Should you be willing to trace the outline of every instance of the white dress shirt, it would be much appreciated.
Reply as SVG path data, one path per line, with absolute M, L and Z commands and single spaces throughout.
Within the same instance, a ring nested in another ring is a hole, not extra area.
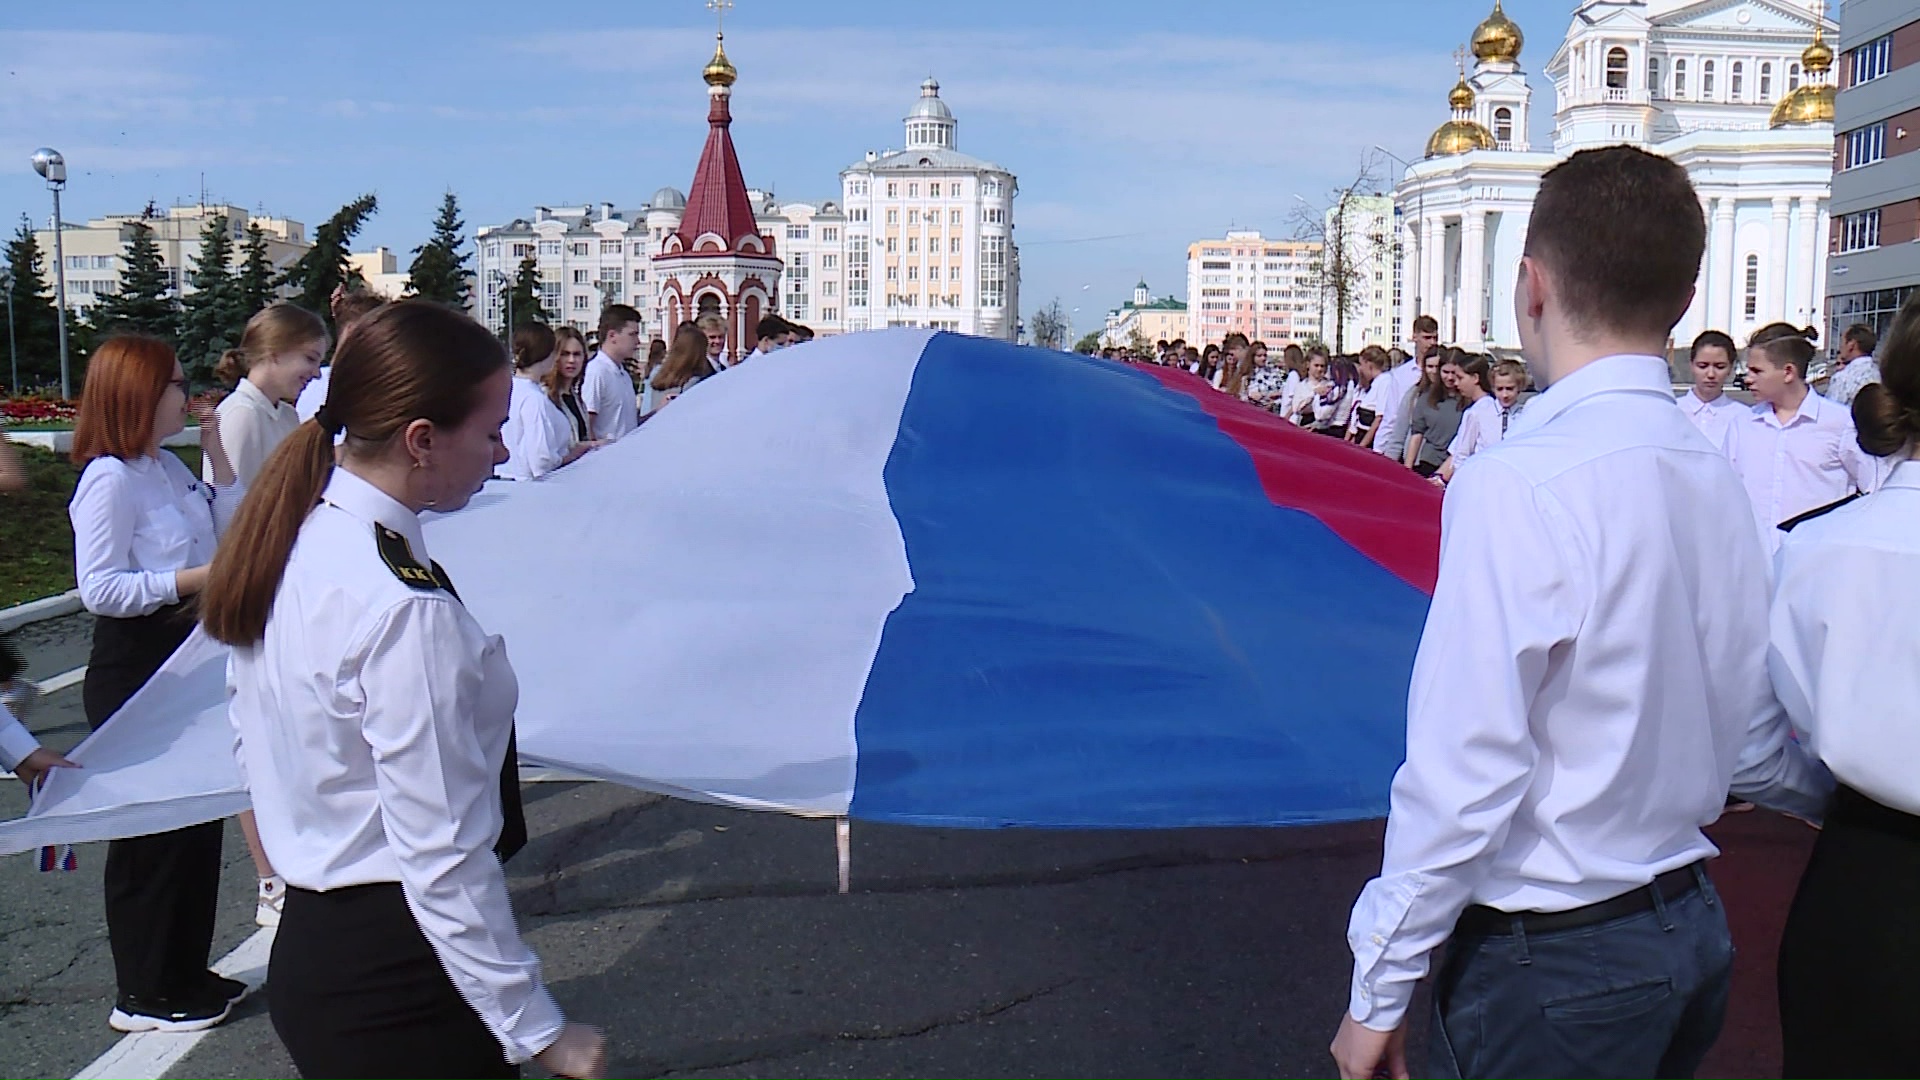
M 583 403 L 589 413 L 592 438 L 598 440 L 611 440 L 623 437 L 637 427 L 637 397 L 631 379 L 621 365 L 602 351 L 596 353 L 584 370 L 581 389 Z
M 299 421 L 304 422 L 313 418 L 326 400 L 331 376 L 331 366 L 320 367 L 319 376 L 305 386 L 297 398 L 294 406 Z
M 1868 384 L 1882 381 L 1882 375 L 1873 355 L 1864 355 L 1854 359 L 1832 376 L 1828 382 L 1825 397 L 1837 404 L 1849 407 L 1860 390 Z
M 217 408 L 221 446 L 225 450 L 239 483 L 250 485 L 278 445 L 297 429 L 302 420 L 295 407 L 280 401 L 271 400 L 248 379 L 243 378 Z M 211 458 L 204 458 L 202 479 L 210 484 L 213 479 Z
M 1410 395 L 1421 375 L 1421 363 L 1411 359 L 1381 374 L 1375 381 L 1380 420 L 1373 445 L 1375 451 L 1398 461 L 1403 455 L 1410 429 Z
M 24 724 L 16 718 L 4 704 L 0 704 L 0 767 L 10 771 L 40 747 L 38 740 Z
M 1731 426 L 1726 451 L 1746 487 L 1756 528 L 1769 559 L 1777 549 L 1783 535 L 1777 526 L 1793 517 L 1842 499 L 1854 491 L 1871 492 L 1877 485 L 1883 464 L 1859 447 L 1850 411 L 1809 390 L 1792 420 L 1783 425 L 1770 405 L 1754 404 L 1746 417 Z
M 1462 909 L 1476 903 L 1508 911 L 1562 911 L 1609 899 L 1717 852 L 1700 830 L 1720 816 L 1728 792 L 1817 819 L 1831 782 L 1795 742 L 1766 682 L 1766 573 L 1737 477 L 1676 408 L 1664 359 L 1614 355 L 1573 372 L 1535 399 L 1502 442 L 1459 467 L 1444 504 L 1440 571 L 1410 685 L 1406 761 L 1394 779 L 1382 874 L 1363 888 L 1347 932 L 1355 960 L 1349 1013 L 1367 1027 L 1387 1031 L 1400 1022 L 1432 949 L 1447 939 Z
M 74 534 L 76 578 L 84 607 L 95 615 L 124 618 L 146 615 L 180 600 L 175 579 L 177 571 L 207 565 L 244 495 L 244 484 L 218 488 L 195 479 L 185 465 L 170 450 L 128 461 L 104 455 L 87 463 L 68 508 Z
M 232 650 L 228 677 L 236 762 L 252 796 L 261 840 L 277 871 L 293 886 L 317 892 L 371 883 L 400 883 L 413 916 L 461 995 L 499 1041 L 510 1062 L 527 1061 L 558 1038 L 564 1018 L 541 980 L 539 960 L 520 938 L 499 861 L 492 850 L 504 822 L 498 787 L 519 690 L 501 638 L 487 635 L 452 593 L 404 583 L 378 552 L 375 528 L 383 526 L 403 537 L 416 564 L 430 565 L 417 515 L 356 475 L 335 468 L 321 501 L 300 529 L 261 643 Z
M 1448 447 L 1448 452 L 1458 465 L 1479 452 L 1498 444 L 1503 438 L 1502 410 L 1498 401 L 1492 394 L 1486 394 L 1466 409 L 1462 416 L 1460 426 Z
M 1920 698 L 1920 623 L 1912 615 L 1920 598 L 1920 463 L 1901 461 L 1876 494 L 1797 526 L 1781 543 L 1772 611 L 1769 671 L 1775 691 L 1810 750 L 1828 765 L 1837 779 L 1879 803 L 1909 814 L 1920 814 L 1919 731 L 1912 722 L 1913 703 Z
M 1710 402 L 1700 398 L 1695 390 L 1690 390 L 1678 400 L 1682 410 L 1694 423 L 1711 444 L 1724 452 L 1731 437 L 1731 428 L 1748 417 L 1752 408 L 1723 393 Z
M 509 452 L 509 460 L 496 469 L 496 475 L 514 480 L 535 480 L 560 467 L 572 445 L 572 426 L 564 415 L 535 380 L 517 374 L 512 381 L 508 419 L 502 429 L 502 436 Z

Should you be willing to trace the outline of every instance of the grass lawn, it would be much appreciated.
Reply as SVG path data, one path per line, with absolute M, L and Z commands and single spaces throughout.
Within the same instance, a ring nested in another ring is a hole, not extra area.
M 35 447 L 14 445 L 13 449 L 19 453 L 30 477 L 27 490 L 0 496 L 0 608 L 66 592 L 74 587 L 73 539 L 67 509 L 79 472 L 63 457 Z M 200 450 L 196 447 L 182 447 L 174 450 L 197 476 L 200 468 Z

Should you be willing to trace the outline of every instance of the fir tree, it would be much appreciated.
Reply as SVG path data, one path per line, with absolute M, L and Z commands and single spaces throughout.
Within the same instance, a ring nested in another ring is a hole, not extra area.
M 251 313 L 242 292 L 242 284 L 231 269 L 233 250 L 229 219 L 223 214 L 210 219 L 202 232 L 200 251 L 189 278 L 194 291 L 183 300 L 179 324 L 179 357 L 189 378 L 198 382 L 209 378 L 222 353 L 237 343 Z
M 469 255 L 460 250 L 464 243 L 464 223 L 460 220 L 456 197 L 450 190 L 444 196 L 441 209 L 434 222 L 432 239 L 414 250 L 415 257 L 409 268 L 409 295 L 437 301 L 465 310 L 471 303 Z
M 539 288 L 540 282 L 536 261 L 531 255 L 523 259 L 513 280 L 500 291 L 505 322 L 502 339 L 510 342 L 514 326 L 532 322 L 546 322 L 549 318 L 542 305 Z
M 130 227 L 134 233 L 127 243 L 117 292 L 101 300 L 95 305 L 92 317 L 93 324 L 104 333 L 142 333 L 172 341 L 177 330 L 178 306 L 171 292 L 172 283 L 151 228 L 143 222 L 134 222 Z
M 47 277 L 46 267 L 31 225 L 23 215 L 17 233 L 6 245 L 13 326 L 13 341 L 19 362 L 20 381 L 24 387 L 56 383 L 59 377 L 58 314 Z M 5 374 L 11 379 L 11 360 Z
M 367 194 L 344 206 L 315 230 L 313 247 L 287 270 L 280 282 L 296 291 L 293 301 L 300 306 L 324 315 L 331 323 L 330 308 L 331 296 L 336 286 L 350 283 L 353 277 L 348 261 L 351 241 L 371 215 L 378 209 L 375 195 Z
M 258 223 L 249 223 L 246 232 L 246 241 L 243 247 L 243 265 L 237 277 L 237 286 L 242 306 L 249 317 L 275 300 L 275 283 L 276 271 L 268 254 L 267 241 L 264 231 Z

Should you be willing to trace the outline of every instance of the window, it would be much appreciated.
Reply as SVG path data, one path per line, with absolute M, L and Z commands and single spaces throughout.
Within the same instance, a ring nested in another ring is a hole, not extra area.
M 591 299 L 588 295 L 582 294 L 578 294 L 572 297 L 572 306 L 575 311 L 591 310 Z
M 886 215 L 886 224 L 891 225 L 897 225 L 899 222 L 899 212 L 897 208 L 888 208 Z
M 898 184 L 893 182 L 888 182 L 886 190 L 886 194 L 887 198 L 898 198 Z
M 575 242 L 570 245 L 570 254 L 574 256 L 584 257 L 590 255 L 590 245 L 585 242 Z
M 110 255 L 96 255 L 92 257 L 92 267 L 95 269 L 111 269 L 113 265 L 114 257 Z
M 919 185 L 916 183 L 910 183 L 908 186 L 908 198 L 919 198 Z
M 1005 307 L 1007 290 L 1008 242 L 1005 236 L 988 236 L 981 239 L 980 271 L 980 307 L 998 309 Z
M 631 243 L 631 256 L 637 258 L 645 256 L 645 243 L 638 241 Z
M 823 253 L 821 260 L 821 268 L 824 270 L 834 270 L 838 268 L 839 264 L 839 255 L 835 253 Z
M 911 226 L 916 226 L 920 224 L 921 217 L 919 209 L 909 209 L 907 217 L 907 224 Z
M 907 237 L 907 253 L 916 255 L 919 251 L 919 237 Z
M 887 253 L 894 254 L 898 252 L 898 237 L 888 236 L 885 241 L 885 249 Z
M 848 282 L 848 306 L 864 308 L 868 305 L 870 284 L 869 279 L 869 255 L 865 244 L 849 249 L 847 274 Z
M 1886 76 L 1891 68 L 1892 35 L 1888 34 L 1852 50 L 1848 87 L 1855 86 Z
M 957 264 L 949 266 L 949 272 L 948 276 L 950 281 L 958 283 L 961 279 L 961 267 Z
M 869 210 L 863 207 L 850 210 L 848 216 L 849 222 L 867 222 L 869 219 Z
M 930 198 L 938 198 L 941 194 L 941 184 L 937 183 L 930 183 L 928 189 L 928 194 Z
M 616 240 L 601 240 L 599 246 L 600 255 L 612 255 L 617 256 L 623 253 L 623 242 Z
M 621 269 L 616 266 L 610 266 L 608 267 L 603 267 L 600 272 L 600 281 L 610 283 L 618 284 L 621 279 Z
M 1797 62 L 1793 62 L 1788 65 L 1787 86 L 1788 92 L 1798 89 L 1801 83 L 1801 65 Z
M 836 227 L 823 227 L 821 231 L 821 235 L 820 239 L 824 242 L 838 242 L 839 238 L 839 229 Z
M 824 307 L 821 309 L 821 320 L 828 322 L 837 322 L 839 319 L 839 312 L 838 308 L 832 307 Z
M 897 282 L 899 279 L 899 267 L 896 265 L 888 265 L 886 269 L 885 279 L 890 282 Z
M 959 226 L 963 224 L 962 212 L 959 208 L 955 208 L 950 211 L 949 218 L 949 223 L 953 226 Z
M 785 237 L 789 240 L 799 240 L 810 239 L 810 226 L 803 224 L 788 224 L 785 229 Z
M 512 248 L 512 257 L 517 260 L 522 260 L 534 254 L 534 245 L 529 243 L 513 243 Z M 553 254 L 558 255 L 558 248 L 556 244 Z
M 919 265 L 909 265 L 907 268 L 907 280 L 911 282 L 917 282 L 919 279 Z
M 1763 62 L 1759 69 L 1759 82 L 1758 89 L 1760 98 L 1763 103 L 1772 100 L 1772 86 L 1773 66 L 1771 62 Z
M 1675 59 L 1673 67 L 1673 97 L 1678 98 L 1684 98 L 1687 93 L 1687 63 L 1685 59 Z
M 1880 218 L 1880 209 L 1876 208 L 1855 214 L 1845 215 L 1841 220 L 1840 253 L 1846 253 L 1871 249 L 1879 246 Z
M 1705 60 L 1702 65 L 1701 94 L 1703 99 L 1711 100 L 1714 94 L 1715 64 L 1714 60 Z
M 1647 84 L 1650 95 L 1659 96 L 1662 90 L 1661 69 L 1659 57 L 1650 56 L 1648 60 L 1648 75 Z
M 961 237 L 956 235 L 949 238 L 949 253 L 958 255 L 961 251 Z
M 636 285 L 644 284 L 646 277 L 646 271 L 642 268 L 635 268 L 632 272 L 632 283 Z
M 67 269 L 72 270 L 85 270 L 89 265 L 89 257 L 82 255 L 66 256 Z
M 1494 110 L 1494 133 L 1497 144 L 1506 145 L 1512 143 L 1513 133 L 1513 123 L 1512 112 L 1510 108 L 1503 106 Z M 1278 266 L 1270 266 L 1271 269 L 1278 269 Z
M 1730 101 L 1743 101 L 1744 63 L 1736 61 L 1731 64 L 1730 71 L 1729 91 Z
M 1844 168 L 1851 169 L 1868 165 L 1884 160 L 1886 124 L 1882 121 L 1847 133 Z
M 837 296 L 838 288 L 838 282 L 828 280 L 821 283 L 820 291 L 822 296 L 830 297 Z
M 1605 63 L 1605 84 L 1608 89 L 1626 90 L 1628 83 L 1628 53 L 1623 47 L 1613 47 L 1607 52 Z
M 1751 319 L 1756 317 L 1757 313 L 1759 282 L 1759 257 L 1755 254 L 1750 254 L 1745 260 L 1744 301 L 1743 310 L 1746 318 Z
M 589 270 L 582 268 L 573 270 L 573 284 L 585 284 L 589 283 Z

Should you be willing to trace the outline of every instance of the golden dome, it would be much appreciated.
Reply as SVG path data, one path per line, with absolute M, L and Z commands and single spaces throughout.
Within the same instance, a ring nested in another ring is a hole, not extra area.
M 1783 98 L 1775 107 L 1770 115 L 1769 126 L 1773 128 L 1801 124 L 1832 123 L 1835 115 L 1836 87 L 1821 80 L 1831 68 L 1835 53 L 1825 42 L 1820 28 L 1816 27 L 1815 39 L 1802 54 L 1802 66 L 1809 80 Z
M 1475 30 L 1471 39 L 1471 49 L 1476 58 L 1483 62 L 1516 62 L 1524 44 L 1524 37 L 1520 29 L 1503 11 L 1500 0 L 1495 0 L 1493 11 Z
M 1492 135 L 1484 126 L 1470 119 L 1453 119 L 1444 124 L 1434 132 L 1427 145 L 1425 156 L 1429 158 L 1455 155 L 1477 150 L 1491 150 L 1497 146 Z
M 1448 98 L 1450 107 L 1457 112 L 1466 112 L 1472 109 L 1476 101 L 1476 97 L 1470 85 L 1463 76 L 1450 92 Z
M 703 79 L 710 86 L 731 87 L 737 79 L 737 71 L 725 54 L 723 41 L 717 40 L 716 52 L 703 71 Z

